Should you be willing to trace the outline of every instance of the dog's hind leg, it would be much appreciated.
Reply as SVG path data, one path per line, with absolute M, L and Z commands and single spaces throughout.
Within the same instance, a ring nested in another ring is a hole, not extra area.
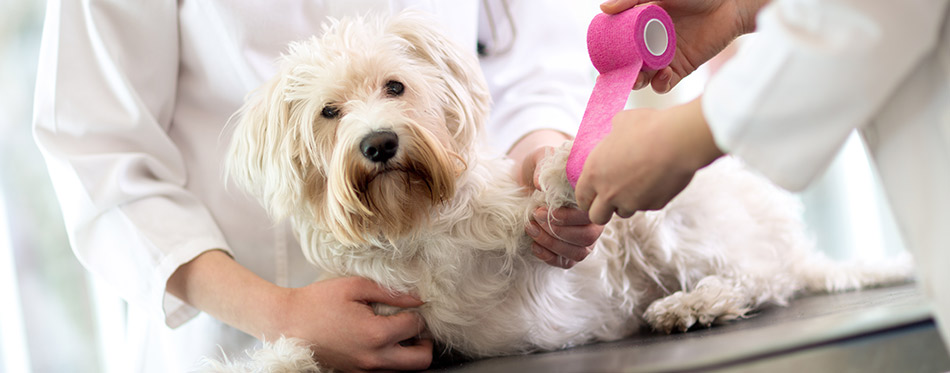
M 773 277 L 765 278 L 748 275 L 733 277 L 716 275 L 702 278 L 692 290 L 680 291 L 655 301 L 648 307 L 643 316 L 647 323 L 656 330 L 668 333 L 674 330 L 685 331 L 696 324 L 707 326 L 732 320 L 745 316 L 749 312 L 766 303 L 785 304 L 796 292 L 798 286 L 793 278 Z

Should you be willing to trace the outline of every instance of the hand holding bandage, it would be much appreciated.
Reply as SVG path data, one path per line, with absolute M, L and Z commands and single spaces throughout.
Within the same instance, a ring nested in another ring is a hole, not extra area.
M 572 186 L 576 186 L 588 154 L 599 141 L 610 132 L 612 117 L 623 109 L 632 88 L 641 69 L 656 70 L 664 67 L 671 62 L 675 51 L 675 35 L 672 21 L 667 13 L 660 7 L 653 5 L 632 8 L 617 15 L 597 14 L 589 26 L 587 38 L 589 55 L 594 66 L 600 73 L 589 101 L 567 163 L 567 176 Z
M 588 46 L 592 61 L 600 73 L 565 168 L 568 178 L 575 187 L 575 196 L 580 208 L 588 212 L 591 223 L 606 224 L 615 212 L 622 217 L 628 217 L 638 210 L 662 208 L 667 202 L 687 185 L 696 170 L 722 154 L 714 145 L 699 109 L 699 100 L 673 109 L 660 111 L 643 109 L 622 111 L 639 72 L 664 68 L 673 58 L 676 41 L 670 17 L 657 6 L 650 5 L 631 9 L 614 16 L 598 15 L 592 22 L 588 32 Z

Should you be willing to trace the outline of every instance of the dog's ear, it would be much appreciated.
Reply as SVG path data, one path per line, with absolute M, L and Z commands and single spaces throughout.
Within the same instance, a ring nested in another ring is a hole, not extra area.
M 387 32 L 396 35 L 407 42 L 411 53 L 417 58 L 433 65 L 445 74 L 439 75 L 445 89 L 444 106 L 447 127 L 459 145 L 470 146 L 488 117 L 491 100 L 488 88 L 475 55 L 459 46 L 447 37 L 435 26 L 435 22 L 420 13 L 412 11 L 404 11 L 390 18 L 386 28 Z
M 288 80 L 287 74 L 280 73 L 264 85 L 251 93 L 244 105 L 236 114 L 237 120 L 226 161 L 226 175 L 245 190 L 260 200 L 274 218 L 281 219 L 287 217 L 295 207 L 294 201 L 300 201 L 303 174 L 299 152 L 293 144 L 294 128 L 291 122 L 291 101 L 287 99 L 286 89 Z

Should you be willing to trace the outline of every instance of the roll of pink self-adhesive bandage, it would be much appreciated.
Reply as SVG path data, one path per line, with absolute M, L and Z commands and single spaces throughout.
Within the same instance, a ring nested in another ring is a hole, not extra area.
M 675 34 L 671 17 L 657 5 L 646 5 L 632 8 L 615 15 L 599 14 L 594 17 L 589 27 L 587 37 L 588 50 L 592 63 L 599 73 L 567 162 L 566 171 L 572 186 L 576 185 L 588 155 L 595 145 L 610 132 L 612 117 L 622 110 L 641 70 L 659 70 L 670 64 L 675 51 Z

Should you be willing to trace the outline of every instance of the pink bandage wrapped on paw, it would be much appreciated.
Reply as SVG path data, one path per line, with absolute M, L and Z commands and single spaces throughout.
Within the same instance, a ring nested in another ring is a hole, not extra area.
M 588 50 L 592 63 L 599 73 L 567 162 L 566 173 L 571 185 L 575 187 L 588 155 L 595 145 L 609 133 L 613 116 L 622 110 L 641 70 L 658 70 L 668 66 L 674 56 L 676 39 L 671 17 L 657 5 L 647 5 L 632 8 L 615 15 L 599 14 L 594 17 L 588 29 L 587 40 Z

